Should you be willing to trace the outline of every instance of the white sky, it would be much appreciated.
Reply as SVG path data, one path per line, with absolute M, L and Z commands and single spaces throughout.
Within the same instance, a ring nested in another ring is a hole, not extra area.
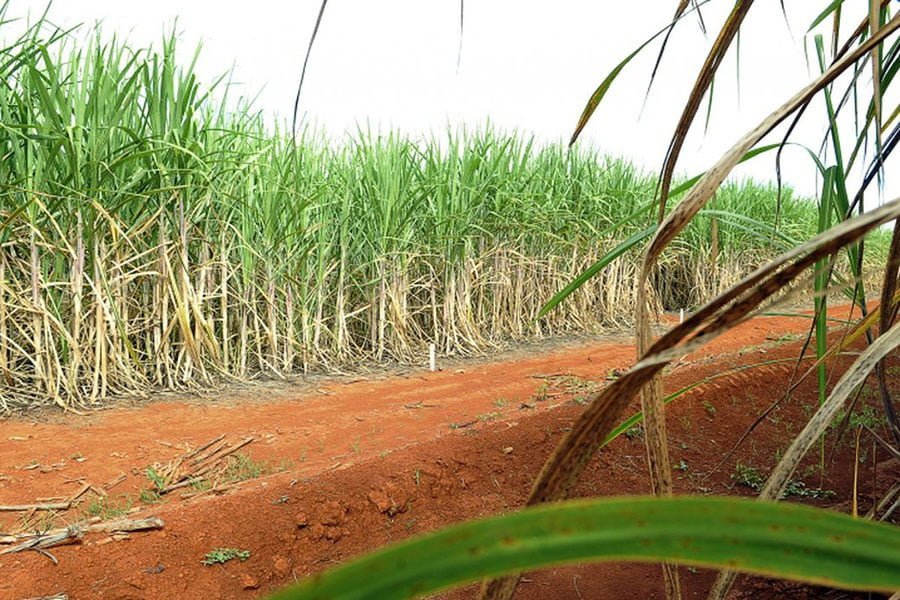
M 397 128 L 415 135 L 439 132 L 449 124 L 483 125 L 488 119 L 497 127 L 535 134 L 542 141 L 567 140 L 588 96 L 608 72 L 643 40 L 668 22 L 676 0 L 649 0 L 625 2 L 574 0 L 488 0 L 467 2 L 461 66 L 457 72 L 459 0 L 331 0 L 310 63 L 300 107 L 306 119 L 335 137 L 354 131 L 357 123 Z M 57 0 L 49 13 L 57 25 L 102 22 L 106 32 L 126 34 L 135 47 L 156 43 L 176 19 L 185 57 L 203 40 L 200 73 L 211 79 L 234 65 L 240 93 L 252 97 L 259 89 L 258 107 L 289 120 L 304 53 L 320 0 L 217 0 Z M 823 2 L 787 2 L 790 26 L 783 19 L 778 1 L 755 3 L 741 37 L 740 96 L 738 100 L 735 52 L 726 60 L 716 85 L 712 119 L 705 135 L 701 114 L 683 151 L 679 171 L 692 174 L 706 168 L 737 139 L 813 77 L 818 67 L 807 68 L 802 37 Z M 705 38 L 692 17 L 677 28 L 647 105 L 641 113 L 643 96 L 658 46 L 649 46 L 642 59 L 631 62 L 581 138 L 606 152 L 628 158 L 649 169 L 658 169 L 693 79 L 731 2 L 714 0 L 702 9 L 711 34 Z M 813 166 L 802 150 L 791 150 L 785 163 L 785 179 L 807 194 L 816 190 Z M 797 140 L 817 147 L 824 130 L 824 102 L 816 102 L 799 128 Z M 737 173 L 763 179 L 774 179 L 774 154 L 756 159 Z M 42 11 L 45 0 L 12 0 L 7 17 Z M 899 181 L 888 178 L 885 197 L 900 195 Z M 866 205 L 879 202 L 874 185 Z M 846 25 L 860 17 L 846 14 Z M 885 106 L 897 105 L 895 96 Z

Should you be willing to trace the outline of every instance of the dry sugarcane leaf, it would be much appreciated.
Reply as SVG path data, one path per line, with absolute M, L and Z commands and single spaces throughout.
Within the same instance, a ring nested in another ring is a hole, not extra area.
M 659 199 L 659 221 L 664 219 L 669 190 L 677 161 L 691 125 L 700 107 L 701 101 L 709 88 L 728 49 L 735 38 L 754 0 L 737 0 L 708 54 L 695 82 L 688 100 L 685 105 L 674 134 L 670 142 L 664 162 L 661 177 Z
M 298 116 L 300 97 L 303 86 L 310 57 L 314 43 L 318 33 L 328 0 L 322 0 L 321 4 L 313 30 L 311 34 L 306 54 L 304 60 L 293 107 L 292 128 L 291 130 L 292 140 L 296 148 L 296 135 L 298 120 Z
M 882 97 L 881 82 L 881 76 L 880 45 L 873 48 L 871 56 L 873 83 L 873 97 L 874 117 L 876 126 L 875 133 L 878 144 L 880 147 L 880 129 L 882 120 L 881 95 Z M 880 25 L 880 4 L 879 0 L 870 0 L 869 5 L 869 29 L 871 36 L 876 34 Z
M 688 7 L 689 0 L 679 0 L 671 24 L 667 27 L 666 34 L 663 40 L 652 71 L 645 96 L 645 101 L 648 96 L 653 84 L 671 35 L 677 23 Z
M 825 83 L 814 82 L 774 113 L 727 153 L 692 189 L 668 219 L 664 219 L 668 190 L 679 152 L 702 99 L 727 49 L 739 29 L 753 1 L 737 1 L 710 52 L 698 78 L 670 145 L 663 168 L 660 195 L 660 227 L 646 254 L 638 287 L 636 330 L 639 356 L 644 354 L 651 341 L 650 316 L 646 293 L 649 275 L 663 249 L 709 200 L 739 159 L 757 143 L 765 133 L 807 101 L 811 90 L 817 90 Z M 645 438 L 652 488 L 655 495 L 671 495 L 672 479 L 664 417 L 664 407 L 661 376 L 657 373 L 641 393 L 642 410 L 645 416 L 647 434 Z M 677 572 L 673 566 L 663 565 L 667 598 L 679 598 L 680 594 Z M 827 72 L 833 78 L 854 62 L 846 58 Z
M 900 220 L 895 225 L 890 246 L 882 287 L 880 322 L 879 331 L 881 335 L 892 327 L 896 319 L 897 307 L 890 302 L 896 294 L 898 281 L 898 264 L 900 264 Z M 885 414 L 889 428 L 896 444 L 900 447 L 900 427 L 887 382 L 885 360 L 881 359 L 876 367 L 876 374 Z
M 685 197 L 672 211 L 659 227 L 647 253 L 644 270 L 648 272 L 663 250 L 684 228 L 706 204 L 743 155 L 748 151 L 765 135 L 795 111 L 806 103 L 825 86 L 858 61 L 880 42 L 900 28 L 900 16 L 895 16 L 875 36 L 871 37 L 854 50 L 835 63 L 821 75 L 802 89 L 745 136 L 722 157 L 694 186 Z

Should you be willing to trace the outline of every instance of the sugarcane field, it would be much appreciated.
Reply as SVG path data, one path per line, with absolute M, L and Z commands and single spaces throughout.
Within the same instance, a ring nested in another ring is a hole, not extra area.
M 851 599 L 900 598 L 900 188 L 897 183 L 900 97 L 891 85 L 900 65 L 900 18 L 891 0 L 787 4 L 713 0 L 633 4 L 528 2 L 218 3 L 9 0 L 0 4 L 0 460 L 0 600 L 247 598 L 298 599 Z

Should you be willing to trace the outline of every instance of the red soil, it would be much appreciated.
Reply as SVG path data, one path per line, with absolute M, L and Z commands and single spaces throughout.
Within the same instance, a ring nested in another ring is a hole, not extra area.
M 520 507 L 538 470 L 582 407 L 572 401 L 578 391 L 545 376 L 562 374 L 602 383 L 611 371 L 632 364 L 634 349 L 624 344 L 591 343 L 532 357 L 375 381 L 328 384 L 315 393 L 263 388 L 226 401 L 188 402 L 163 401 L 76 417 L 46 416 L 0 422 L 0 504 L 27 504 L 42 498 L 68 496 L 86 483 L 98 486 L 125 476 L 109 493 L 141 507 L 132 517 L 156 515 L 165 520 L 165 529 L 114 541 L 103 535 L 88 535 L 81 544 L 51 549 L 59 565 L 34 551 L 0 556 L 0 599 L 15 599 L 65 592 L 69 598 L 253 598 L 381 545 L 462 520 Z M 695 389 L 669 406 L 671 449 L 679 492 L 751 494 L 730 480 L 736 463 L 751 464 L 765 473 L 816 403 L 815 381 L 804 382 L 790 402 L 774 411 L 720 471 L 710 472 L 760 412 L 786 387 L 794 364 L 785 362 L 731 374 Z M 136 500 L 140 489 L 150 487 L 143 470 L 152 463 L 169 461 L 223 433 L 233 440 L 253 435 L 255 441 L 244 450 L 256 461 L 285 465 L 284 471 L 244 482 L 226 494 L 181 500 L 175 492 L 163 504 L 143 505 Z M 764 317 L 749 321 L 669 371 L 665 385 L 671 391 L 729 368 L 798 355 L 798 342 L 784 343 L 783 334 L 806 332 L 807 318 Z M 650 565 L 604 564 L 552 569 L 526 576 L 517 598 L 662 598 L 658 566 Z M 643 442 L 622 436 L 594 460 L 583 477 L 578 495 L 647 494 Z M 825 478 L 806 478 L 807 487 L 833 489 L 837 497 L 815 502 L 826 506 L 851 496 L 853 448 L 844 440 Z M 861 467 L 860 491 L 862 503 L 899 473 L 889 468 L 873 471 L 871 458 Z M 200 562 L 215 547 L 235 547 L 251 551 L 249 560 L 208 567 Z M 710 572 L 682 570 L 688 597 L 703 597 L 713 576 Z M 779 597 L 787 589 L 745 580 L 741 592 L 747 597 Z M 21 527 L 22 513 L 0 513 L 0 533 Z M 470 597 L 471 587 L 448 596 Z

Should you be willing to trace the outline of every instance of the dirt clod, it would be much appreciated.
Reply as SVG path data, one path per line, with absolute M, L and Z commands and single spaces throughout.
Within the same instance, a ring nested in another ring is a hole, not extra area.
M 349 511 L 349 507 L 345 506 L 339 502 L 335 501 L 331 501 L 323 505 L 319 514 L 318 521 L 321 525 L 331 527 L 340 526 L 346 522 Z
M 247 590 L 257 590 L 260 586 L 259 581 L 251 575 L 245 573 L 240 576 L 239 579 L 242 589 Z
M 389 483 L 377 489 L 372 490 L 367 494 L 367 498 L 375 507 L 379 512 L 388 516 L 393 517 L 407 510 L 409 501 L 408 496 L 405 491 L 395 484 Z
M 289 559 L 281 555 L 276 555 L 273 560 L 273 571 L 278 577 L 283 578 L 287 576 L 290 571 L 291 565 Z

